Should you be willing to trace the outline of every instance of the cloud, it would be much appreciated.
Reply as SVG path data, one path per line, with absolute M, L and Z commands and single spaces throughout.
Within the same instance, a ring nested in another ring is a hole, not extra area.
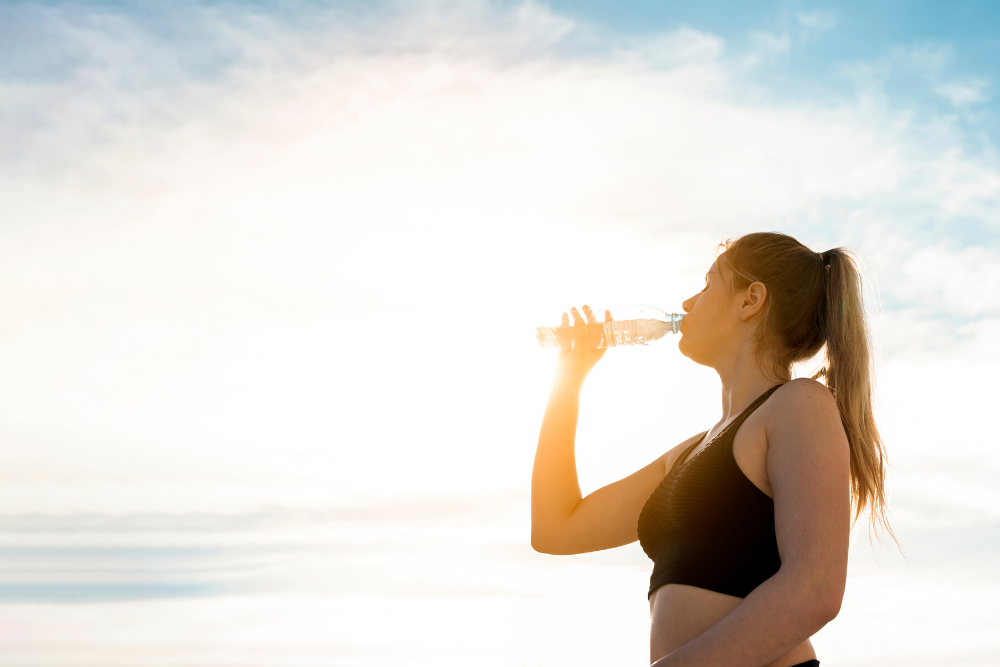
M 515 337 L 539 306 L 577 297 L 679 303 L 710 262 L 717 240 L 755 229 L 783 229 L 819 249 L 847 243 L 871 258 L 894 321 L 994 317 L 994 307 L 961 285 L 990 283 L 989 267 L 1000 213 L 1000 172 L 994 158 L 962 149 L 963 131 L 945 119 L 915 120 L 908 110 L 847 99 L 834 105 L 746 96 L 746 73 L 719 37 L 685 28 L 637 41 L 601 36 L 533 4 L 508 12 L 487 5 L 459 4 L 432 11 L 397 9 L 382 23 L 323 14 L 301 35 L 279 17 L 210 14 L 201 26 L 218 34 L 210 49 L 236 54 L 207 81 L 185 72 L 214 56 L 171 58 L 171 42 L 149 38 L 149 25 L 118 15 L 110 28 L 56 13 L 35 20 L 68 37 L 83 66 L 70 68 L 51 86 L 17 83 L 17 113 L 7 123 L 32 156 L 7 162 L 0 289 L 4 299 L 5 437 L 18 445 L 7 461 L 8 500 L 22 511 L 61 511 L 70 505 L 101 512 L 125 501 L 155 513 L 177 483 L 191 485 L 184 510 L 208 501 L 232 512 L 293 497 L 305 505 L 329 503 L 339 483 L 368 483 L 375 442 L 402 442 L 409 432 L 434 433 L 441 415 L 410 397 L 433 388 L 464 408 L 435 445 L 473 467 L 477 457 L 458 443 L 493 408 L 454 389 L 482 380 L 455 357 L 483 343 L 470 333 L 443 336 L 431 328 L 404 334 L 433 356 L 425 362 L 399 346 L 399 330 L 380 325 L 360 332 L 351 323 L 434 314 L 441 330 Z M 531 441 L 533 396 L 519 382 L 546 375 L 534 358 L 514 353 L 486 369 L 508 382 L 489 396 L 518 413 L 495 437 Z M 904 326 L 891 345 L 899 354 L 955 355 L 963 349 Z M 511 451 L 492 465 L 493 485 L 513 478 L 523 461 Z M 418 448 L 399 451 L 393 481 L 407 485 L 406 466 L 426 464 Z M 84 114 L 60 112 L 72 90 L 83 90 Z M 397 404 L 408 421 L 379 419 L 377 405 Z M 472 484 L 428 468 L 420 468 L 439 484 Z M 973 240 L 950 233 L 951 225 L 977 226 Z M 208 489 L 227 470 L 225 498 Z M 981 341 L 986 321 L 961 334 Z M 395 366 L 408 372 L 391 383 L 383 373 Z M 46 421 L 54 409 L 64 416 L 61 430 Z M 134 77 L 157 83 L 132 90 Z M 245 457 L 247 446 L 268 457 Z
M 815 10 L 806 12 L 796 12 L 795 17 L 798 24 L 798 39 L 802 41 L 809 41 L 824 33 L 834 30 L 838 24 L 838 20 L 837 15 L 830 11 L 824 10 Z
M 988 85 L 984 79 L 973 78 L 963 81 L 958 81 L 941 84 L 934 88 L 935 92 L 957 107 L 961 107 L 984 102 L 988 99 L 986 92 Z
M 366 500 L 355 497 L 350 505 L 328 506 L 320 508 L 270 507 L 248 512 L 230 514 L 199 512 L 105 514 L 101 513 L 0 514 L 0 532 L 7 535 L 18 534 L 125 534 L 148 531 L 163 535 L 175 534 L 232 533 L 307 528 L 333 523 L 349 524 L 354 523 L 380 524 L 395 523 L 451 526 L 472 523 L 502 521 L 524 511 L 527 506 L 527 499 L 522 491 L 503 490 L 461 494 L 441 495 L 421 494 L 378 496 Z
M 750 46 L 749 51 L 742 57 L 742 65 L 747 68 L 754 68 L 761 64 L 777 58 L 786 56 L 791 50 L 791 39 L 788 33 L 774 33 L 763 31 L 755 31 L 748 34 Z
M 222 587 L 192 584 L 120 584 L 98 583 L 61 583 L 0 583 L 0 603 L 35 603 L 33 604 L 116 602 L 173 598 L 198 597 L 223 594 L 230 591 Z
M 725 42 L 715 35 L 685 27 L 637 39 L 621 46 L 615 52 L 616 59 L 634 63 L 637 67 L 671 69 L 680 67 L 717 64 L 725 53 Z
M 800 25 L 805 29 L 819 31 L 827 31 L 836 27 L 838 22 L 836 15 L 829 11 L 821 10 L 815 10 L 807 12 L 797 12 L 795 16 Z
M 587 623 L 618 623 L 615 638 L 643 633 L 645 564 L 633 549 L 557 566 L 527 550 L 524 490 L 552 363 L 530 339 L 538 310 L 585 299 L 676 305 L 698 285 L 720 239 L 759 229 L 787 230 L 817 250 L 844 244 L 858 248 L 882 297 L 884 421 L 904 525 L 924 536 L 950 522 L 994 535 L 998 499 L 990 484 L 996 458 L 974 431 L 995 365 L 1000 165 L 951 114 L 901 103 L 882 83 L 904 61 L 929 86 L 951 86 L 949 51 L 932 48 L 857 66 L 861 93 L 820 100 L 773 95 L 746 66 L 747 58 L 787 58 L 798 32 L 758 33 L 746 52 L 708 32 L 684 28 L 639 39 L 610 34 L 533 3 L 512 8 L 473 2 L 388 5 L 371 14 L 313 10 L 300 17 L 189 4 L 160 16 L 64 7 L 16 12 L 21 60 L 2 71 L 0 242 L 2 505 L 4 542 L 53 549 L 30 554 L 47 575 L 8 574 L 11 598 L 53 599 L 49 586 L 81 544 L 120 546 L 121 552 L 79 552 L 77 585 L 190 586 L 224 585 L 244 595 L 245 613 L 224 594 L 186 607 L 183 599 L 159 600 L 184 638 L 230 623 L 315 641 L 314 625 L 272 628 L 283 595 L 317 594 L 324 613 L 357 627 L 361 607 L 383 623 L 386 597 L 426 618 L 435 604 L 457 628 L 482 596 L 500 622 L 530 624 L 524 609 L 587 608 L 589 603 L 563 596 L 584 573 L 611 604 Z M 582 485 L 588 490 L 630 472 L 717 417 L 717 377 L 683 360 L 667 343 L 606 356 L 587 388 L 578 444 Z M 175 550 L 161 573 L 138 576 L 157 556 L 140 548 Z M 133 626 L 161 631 L 157 610 L 134 601 L 147 614 Z M 802 15 L 798 30 L 832 29 L 822 17 Z M 988 540 L 969 547 L 975 568 L 991 554 Z M 87 641 L 97 627 L 59 610 Z M 952 462 L 936 465 L 942 442 L 958 453 Z M 172 32 L 189 23 L 199 37 L 185 41 Z M 908 584 L 881 579 L 887 598 Z M 222 549 L 211 553 L 184 550 L 208 541 Z M 6 613 L 24 618 L 32 605 L 12 605 Z M 975 104 L 969 91 L 951 96 L 954 104 Z
M 950 44 L 929 42 L 895 47 L 886 54 L 872 60 L 841 65 L 843 74 L 853 80 L 869 95 L 875 95 L 888 99 L 889 95 L 919 98 L 928 94 L 934 98 L 946 101 L 958 110 L 986 102 L 990 99 L 990 82 L 982 77 L 958 74 L 954 49 Z M 975 119 L 969 117 L 965 119 L 975 125 Z
M 901 266 L 900 286 L 895 295 L 913 304 L 933 304 L 933 308 L 943 315 L 971 318 L 986 316 L 1000 317 L 1000 255 L 994 249 L 979 247 L 970 247 L 954 250 L 938 245 L 913 248 L 907 255 Z

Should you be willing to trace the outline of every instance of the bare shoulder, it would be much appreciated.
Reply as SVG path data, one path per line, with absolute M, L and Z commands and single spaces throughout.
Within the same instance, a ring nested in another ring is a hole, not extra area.
M 818 381 L 808 378 L 798 378 L 787 383 L 775 392 L 772 398 L 774 402 L 769 412 L 766 427 L 768 444 L 771 448 L 787 443 L 800 450 L 805 442 L 817 442 L 846 444 L 846 437 L 841 420 L 840 413 L 833 395 L 827 387 Z
M 839 419 L 839 412 L 833 395 L 827 387 L 819 382 L 810 378 L 797 378 L 781 386 L 772 397 L 773 407 L 784 418 L 835 416 Z

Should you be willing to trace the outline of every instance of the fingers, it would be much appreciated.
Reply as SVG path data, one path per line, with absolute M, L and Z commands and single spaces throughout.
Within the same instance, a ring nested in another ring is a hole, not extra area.
M 570 319 L 567 312 L 563 312 L 561 316 L 561 322 L 560 327 L 557 331 L 557 335 L 560 351 L 560 358 L 564 359 L 573 346 L 573 334 L 572 330 L 567 331 L 570 323 Z
M 614 343 L 606 343 L 605 327 L 599 321 L 595 312 L 589 305 L 583 305 L 579 310 L 575 307 L 561 314 L 561 324 L 558 332 L 560 352 L 560 364 L 568 363 L 567 359 L 578 366 L 585 365 L 587 372 L 602 357 L 608 345 Z M 609 310 L 604 310 L 604 322 L 612 322 L 613 318 Z
M 573 348 L 584 348 L 588 347 L 589 332 L 584 320 L 577 308 L 573 307 L 570 311 L 573 318 Z
M 593 346 L 599 348 L 606 348 L 604 327 L 595 327 L 589 330 L 590 338 L 589 343 Z M 589 306 L 585 305 L 583 307 L 588 324 L 599 325 L 595 314 Z M 608 321 L 609 312 L 606 311 L 606 321 Z
M 573 307 L 569 311 L 572 317 L 573 323 L 573 347 L 584 347 L 592 345 L 599 347 L 604 347 L 600 340 L 594 341 L 590 340 L 593 333 L 587 325 L 598 323 L 597 317 L 592 308 L 588 304 L 581 307 L 582 313 L 577 308 Z M 569 326 L 569 316 L 564 312 L 562 316 L 562 326 Z M 604 314 L 604 321 L 608 322 L 612 321 L 612 315 L 607 309 Z

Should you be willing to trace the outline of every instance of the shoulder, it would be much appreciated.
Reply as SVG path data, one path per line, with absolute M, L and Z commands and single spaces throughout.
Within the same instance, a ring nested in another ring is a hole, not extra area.
M 781 386 L 774 394 L 772 398 L 773 407 L 778 408 L 783 415 L 793 417 L 792 413 L 817 416 L 828 413 L 840 415 L 832 392 L 823 384 L 810 378 L 797 378 Z
M 807 378 L 800 378 L 791 381 L 779 388 L 772 397 L 773 404 L 767 414 L 766 429 L 769 448 L 773 452 L 776 447 L 779 451 L 787 445 L 798 451 L 812 443 L 827 447 L 847 446 L 847 442 L 839 410 L 833 395 L 827 387 L 818 381 Z

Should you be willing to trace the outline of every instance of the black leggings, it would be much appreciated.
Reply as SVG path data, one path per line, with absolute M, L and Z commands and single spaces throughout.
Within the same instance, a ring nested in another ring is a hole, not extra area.
M 813 660 L 806 661 L 793 666 L 794 667 L 819 667 L 820 664 L 818 660 L 812 659 Z

